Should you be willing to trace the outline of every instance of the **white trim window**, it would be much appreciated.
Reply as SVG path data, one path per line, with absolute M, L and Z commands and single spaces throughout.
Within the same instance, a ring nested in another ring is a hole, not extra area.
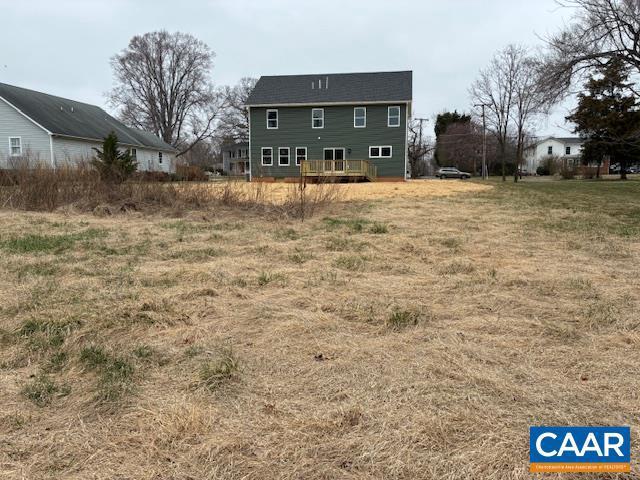
M 369 146 L 369 158 L 392 158 L 392 146 Z
M 279 117 L 278 110 L 276 109 L 267 109 L 266 112 L 266 128 L 269 129 L 278 129 L 279 123 Z
M 162 164 L 163 160 L 163 154 L 162 152 L 158 152 L 158 163 L 161 164 Z
M 289 166 L 290 164 L 290 148 L 288 147 L 279 147 L 278 150 L 278 165 L 281 166 Z
M 22 148 L 22 144 L 21 137 L 9 137 L 10 156 L 21 156 L 23 152 Z
M 302 161 L 307 161 L 307 147 L 296 147 L 295 151 L 296 153 L 296 166 L 300 166 Z
M 320 129 L 324 128 L 324 109 L 322 108 L 313 108 L 312 111 L 312 128 L 316 129 Z
M 366 128 L 366 107 L 354 107 L 354 128 Z
M 399 127 L 401 122 L 400 121 L 400 116 L 401 110 L 400 106 L 389 106 L 388 109 L 388 127 Z
M 261 150 L 261 162 L 262 166 L 272 166 L 273 164 L 273 151 L 272 147 L 262 147 Z
M 137 161 L 137 149 L 135 148 L 130 148 L 129 151 L 130 156 L 133 161 Z

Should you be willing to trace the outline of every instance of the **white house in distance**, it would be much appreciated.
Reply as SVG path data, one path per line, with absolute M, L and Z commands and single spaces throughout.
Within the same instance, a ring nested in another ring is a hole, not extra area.
M 99 107 L 18 87 L 0 83 L 0 168 L 12 168 L 15 160 L 27 158 L 31 161 L 38 162 L 55 167 L 93 158 L 95 154 L 93 147 L 101 148 L 103 140 L 112 130 L 117 135 L 120 148 L 129 149 L 131 154 L 137 161 L 139 171 L 150 171 L 175 172 L 176 150 L 153 134 L 126 126 Z
M 557 137 L 549 136 L 538 140 L 534 143 L 525 149 L 525 168 L 530 174 L 535 174 L 537 169 L 545 158 L 552 156 L 566 160 L 579 161 L 582 153 L 583 140 L 578 137 Z

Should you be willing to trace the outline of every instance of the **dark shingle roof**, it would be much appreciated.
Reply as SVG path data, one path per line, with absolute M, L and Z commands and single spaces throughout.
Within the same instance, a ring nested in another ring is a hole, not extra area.
M 248 106 L 264 105 L 309 104 L 365 102 L 407 102 L 412 100 L 412 71 L 407 71 L 391 72 L 353 73 L 304 75 L 262 76 L 258 81 L 247 102 Z
M 17 108 L 24 114 L 55 135 L 92 139 L 100 141 L 112 131 L 116 132 L 119 142 L 124 144 L 170 151 L 175 151 L 175 149 L 151 133 L 128 127 L 96 106 L 46 94 L 40 92 L 0 83 L 0 96 Z

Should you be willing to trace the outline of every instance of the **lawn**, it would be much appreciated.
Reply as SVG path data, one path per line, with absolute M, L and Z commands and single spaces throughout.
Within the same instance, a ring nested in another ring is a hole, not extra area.
M 188 211 L 128 212 L 102 217 L 65 210 L 59 213 L 0 212 L 0 478 L 41 479 L 374 479 L 528 479 L 528 426 L 533 425 L 632 425 L 632 458 L 639 454 L 640 386 L 640 180 L 624 182 L 523 182 L 518 184 L 430 181 L 383 185 L 344 185 L 344 199 L 302 221 L 224 207 Z M 628 479 L 640 475 L 637 463 Z

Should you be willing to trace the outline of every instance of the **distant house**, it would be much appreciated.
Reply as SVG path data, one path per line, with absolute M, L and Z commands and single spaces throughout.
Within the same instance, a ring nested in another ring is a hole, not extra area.
M 249 160 L 249 142 L 239 142 L 241 143 L 227 144 L 222 146 L 223 172 L 227 175 L 233 176 L 248 174 L 250 169 Z
M 121 149 L 129 150 L 138 163 L 138 171 L 153 171 L 174 172 L 176 150 L 153 134 L 128 127 L 108 114 L 99 107 L 18 87 L 0 83 L 0 168 L 11 168 L 17 160 L 26 158 L 56 167 L 89 159 L 94 156 L 93 147 L 101 147 L 103 139 L 112 131 L 117 135 Z
M 314 179 L 321 178 L 402 181 L 407 178 L 407 126 L 411 113 L 412 91 L 412 71 L 388 72 L 271 76 L 262 76 L 247 100 L 250 117 L 249 155 L 251 179 L 265 181 L 300 179 L 301 175 Z
M 538 140 L 529 146 L 525 151 L 525 167 L 527 171 L 534 174 L 538 168 L 547 157 L 556 157 L 566 161 L 571 161 L 579 165 L 581 159 L 583 140 L 578 137 L 557 137 L 549 136 Z

